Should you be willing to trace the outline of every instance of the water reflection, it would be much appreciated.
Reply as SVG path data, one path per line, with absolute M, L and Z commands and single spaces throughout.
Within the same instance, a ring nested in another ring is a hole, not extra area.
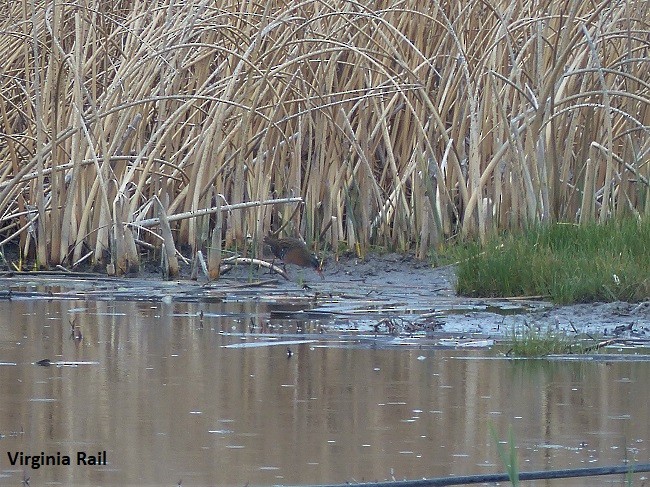
M 416 348 L 382 348 L 382 340 L 364 340 L 364 347 L 349 347 L 331 337 L 320 339 L 317 320 L 299 328 L 270 314 L 275 311 L 262 302 L 232 303 L 172 303 L 17 300 L 0 302 L 0 364 L 0 426 L 0 475 L 17 485 L 26 470 L 34 486 L 52 482 L 67 485 L 175 485 L 181 478 L 184 485 L 296 484 L 414 478 L 503 471 L 489 428 L 491 424 L 504 440 L 511 425 L 514 430 L 522 471 L 620 464 L 624 459 L 647 461 L 650 436 L 647 379 L 650 368 L 649 362 L 567 362 L 494 360 L 494 353 Z M 107 450 L 108 466 L 49 466 L 38 469 L 10 465 L 7 453 L 76 455 L 77 450 L 93 454 Z M 290 345 L 293 355 L 289 356 L 286 345 L 241 348 L 225 346 L 258 341 L 261 334 L 280 332 L 295 340 L 297 336 L 316 341 Z M 562 485 L 621 485 L 620 476 L 560 481 Z M 40 367 L 34 363 L 43 358 L 80 365 Z M 69 336 L 72 321 L 84 333 L 81 341 Z

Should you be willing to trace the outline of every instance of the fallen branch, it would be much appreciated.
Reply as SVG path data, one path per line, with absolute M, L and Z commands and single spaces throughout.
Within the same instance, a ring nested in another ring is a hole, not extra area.
M 283 277 L 287 280 L 289 280 L 287 273 L 282 269 L 269 262 L 259 259 L 253 258 L 233 257 L 222 260 L 222 262 L 227 265 L 230 264 L 250 264 L 257 265 L 268 268 L 268 269 L 277 273 Z
M 218 207 L 214 207 L 176 214 L 166 216 L 169 222 L 177 221 L 190 218 L 194 218 L 211 214 L 221 211 L 229 211 L 239 209 L 269 205 L 293 203 L 302 203 L 303 199 L 299 197 L 286 198 L 270 200 L 247 202 L 228 205 L 222 205 Z M 152 218 L 139 221 L 127 223 L 127 225 L 140 228 L 146 227 L 155 226 L 160 224 L 160 218 Z

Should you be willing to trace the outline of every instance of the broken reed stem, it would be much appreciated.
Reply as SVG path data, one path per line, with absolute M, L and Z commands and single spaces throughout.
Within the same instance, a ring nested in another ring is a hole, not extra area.
M 289 277 L 285 271 L 271 262 L 269 262 L 259 259 L 254 258 L 236 257 L 231 257 L 233 258 L 224 259 L 222 264 L 229 265 L 234 264 L 238 264 L 257 265 L 261 267 L 265 267 L 271 271 L 276 273 L 282 276 L 286 280 L 290 280 Z
M 220 274 L 220 269 L 222 257 L 222 225 L 223 219 L 221 209 L 221 199 L 219 195 L 216 195 L 215 217 L 215 224 L 210 237 L 210 246 L 208 249 L 208 278 L 211 280 L 215 280 L 219 278 Z
M 163 239 L 163 243 L 165 260 L 165 273 L 168 279 L 173 279 L 178 277 L 180 270 L 178 260 L 176 256 L 176 248 L 169 220 L 167 216 L 165 207 L 161 201 L 156 197 L 154 200 L 157 211 L 159 215 L 159 222 L 161 227 L 161 231 Z
M 272 200 L 257 201 L 218 206 L 199 210 L 166 216 L 168 222 L 173 222 L 191 218 L 195 218 L 223 211 L 230 211 L 240 209 L 270 205 L 294 203 L 301 203 L 304 201 L 299 197 L 294 197 L 290 198 L 284 198 Z M 129 223 L 128 225 L 136 227 L 148 227 L 160 224 L 160 218 L 152 218 Z

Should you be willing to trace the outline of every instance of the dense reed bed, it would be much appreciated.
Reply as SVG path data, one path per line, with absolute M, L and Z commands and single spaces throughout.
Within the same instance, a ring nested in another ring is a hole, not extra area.
M 299 234 L 323 248 L 351 247 L 362 251 L 372 245 L 415 249 L 421 258 L 454 235 L 485 237 L 495 230 L 520 227 L 531 222 L 584 222 L 650 212 L 650 43 L 648 1 L 387 1 L 217 2 L 205 0 L 134 0 L 67 2 L 5 1 L 0 27 L 0 238 L 2 245 L 14 244 L 41 266 L 71 265 L 84 259 L 117 265 L 117 273 L 138 263 L 140 249 L 165 243 L 198 251 L 222 241 L 209 232 L 222 222 L 225 248 L 245 247 L 249 235 L 258 251 L 264 234 L 285 224 L 284 234 Z M 229 204 L 289 197 L 300 197 L 305 202 L 229 208 Z M 212 208 L 222 216 L 171 217 Z M 151 227 L 137 223 L 157 218 Z

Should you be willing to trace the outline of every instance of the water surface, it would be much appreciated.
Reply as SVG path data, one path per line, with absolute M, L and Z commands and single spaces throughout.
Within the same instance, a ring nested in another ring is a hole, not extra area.
M 238 303 L 133 302 L 12 299 L 0 303 L 0 484 L 18 485 L 28 475 L 32 485 L 177 485 L 257 485 L 338 483 L 503 472 L 491 427 L 503 441 L 512 427 L 522 470 L 593 467 L 649 460 L 649 361 L 515 361 L 501 359 L 495 350 L 469 351 L 435 346 L 426 340 L 393 340 L 385 336 L 322 333 L 317 320 L 284 322 L 282 310 L 262 301 Z M 78 450 L 92 455 L 106 451 L 107 466 L 11 466 L 7 453 L 70 455 L 74 463 Z M 533 485 L 623 485 L 620 476 L 529 483 Z M 71 322 L 82 332 L 82 340 L 71 336 Z M 34 364 L 45 357 L 56 364 L 45 368 Z

